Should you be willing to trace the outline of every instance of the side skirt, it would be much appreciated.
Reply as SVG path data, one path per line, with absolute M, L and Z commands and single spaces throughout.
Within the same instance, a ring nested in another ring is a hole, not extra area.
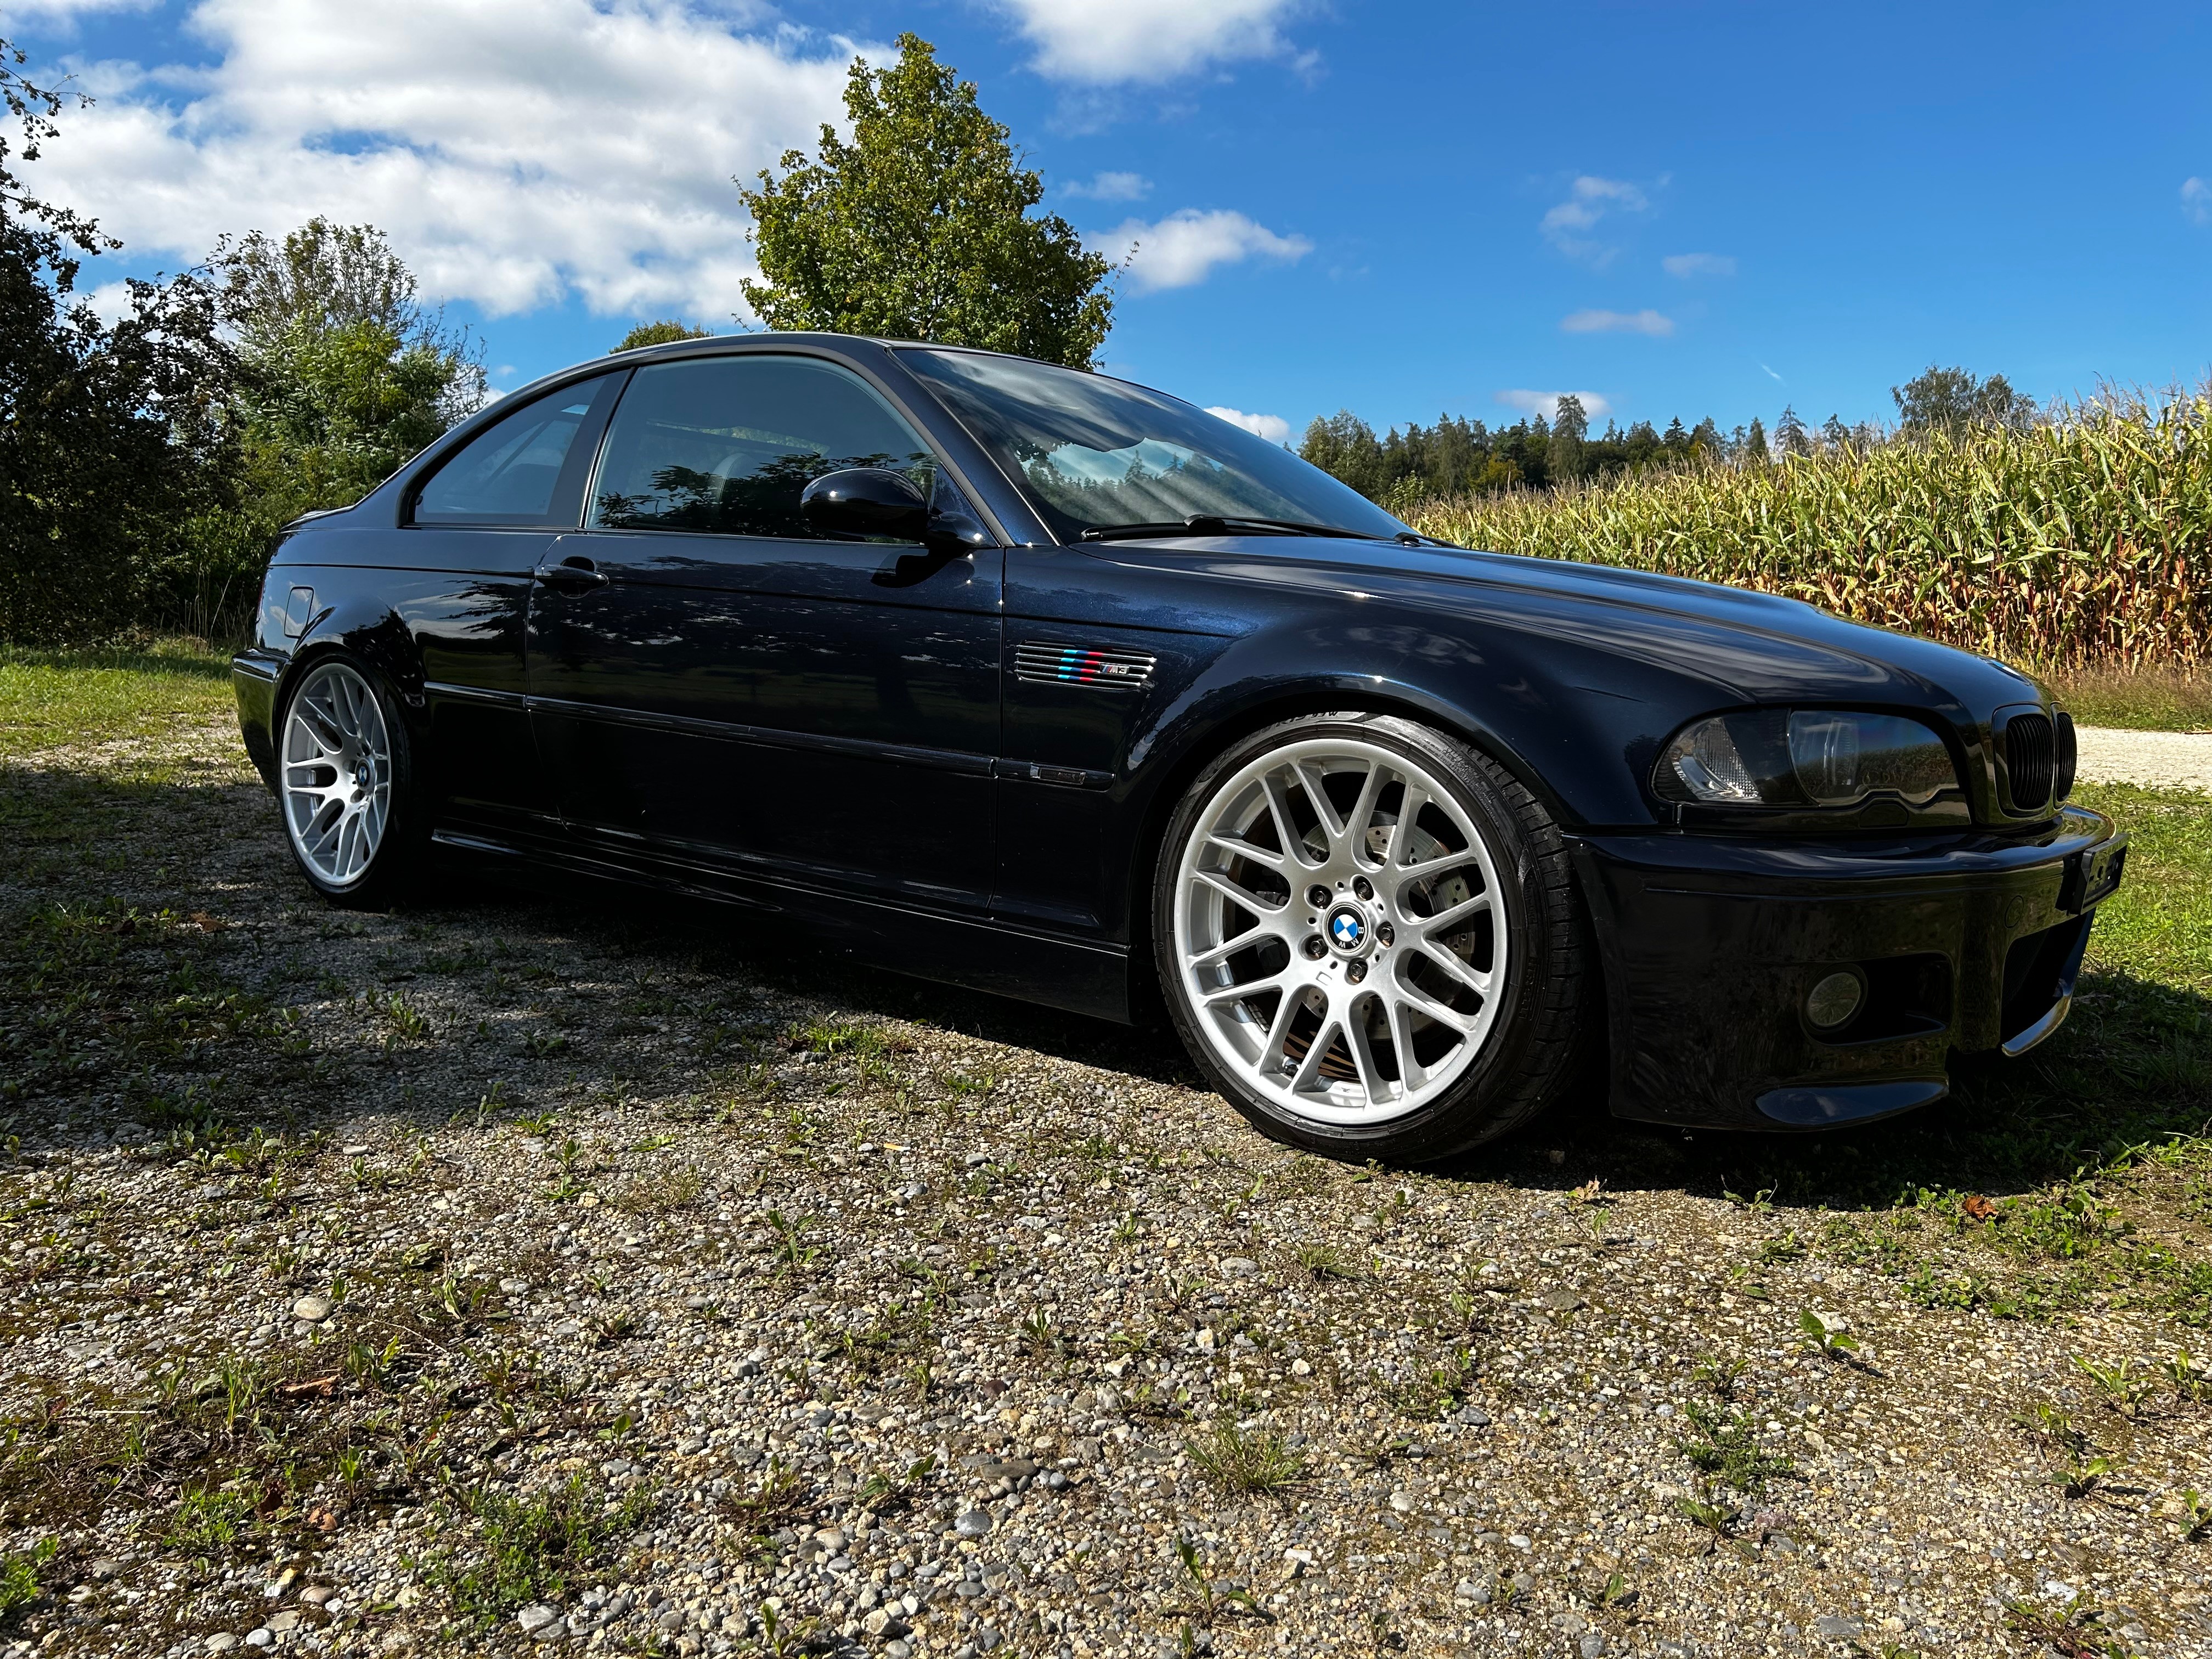
M 765 882 L 645 857 L 635 865 L 533 840 L 520 846 L 474 830 L 434 831 L 433 840 L 447 854 L 518 878 L 526 865 L 724 904 L 757 918 L 777 917 L 773 933 L 857 957 L 891 971 L 1120 1023 L 1132 1024 L 1127 951 L 852 896 Z

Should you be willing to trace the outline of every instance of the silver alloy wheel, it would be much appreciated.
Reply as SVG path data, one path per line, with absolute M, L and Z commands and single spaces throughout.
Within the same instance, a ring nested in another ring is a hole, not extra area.
M 1283 1110 L 1330 1125 L 1374 1125 L 1415 1112 L 1463 1076 L 1493 1027 L 1510 969 L 1501 887 L 1491 852 L 1468 812 L 1432 773 L 1395 750 L 1352 738 L 1326 738 L 1285 743 L 1223 781 L 1204 805 L 1182 854 L 1174 898 L 1174 939 L 1182 993 L 1195 1024 L 1221 1064 Z
M 381 842 L 390 810 L 390 743 L 382 712 L 373 690 L 359 672 L 343 663 L 331 662 L 313 669 L 291 702 L 283 734 L 282 755 L 282 797 L 288 833 L 299 856 L 314 872 L 333 886 L 346 886 L 362 877 Z

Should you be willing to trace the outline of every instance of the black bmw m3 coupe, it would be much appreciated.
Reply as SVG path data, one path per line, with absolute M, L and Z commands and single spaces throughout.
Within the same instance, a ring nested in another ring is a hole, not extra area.
M 1799 1130 L 1870 1120 L 1939 1099 L 1954 1051 L 2027 1049 L 2064 1018 L 2097 903 L 2119 882 L 2124 842 L 2105 817 L 2069 805 L 2073 727 L 2028 678 L 1998 663 L 1759 594 L 1622 570 L 1470 551 L 1431 541 L 1291 454 L 1176 399 L 1115 380 L 982 352 L 842 337 L 783 333 L 686 343 L 584 364 L 505 398 L 447 435 L 356 506 L 292 526 L 268 571 L 256 643 L 234 660 L 242 727 L 307 880 L 337 904 L 387 903 L 439 856 L 609 878 L 723 902 L 743 937 L 834 946 L 909 973 L 1121 1020 L 1161 1007 L 1211 1081 L 1267 1133 L 1340 1157 L 1431 1159 L 1504 1133 L 1597 1067 L 1617 1114 L 1664 1123 Z

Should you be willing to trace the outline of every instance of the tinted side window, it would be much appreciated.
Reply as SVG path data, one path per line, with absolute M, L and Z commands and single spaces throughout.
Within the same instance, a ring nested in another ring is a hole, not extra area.
M 863 381 L 835 364 L 802 357 L 761 354 L 677 362 L 639 368 L 617 410 L 594 493 L 591 523 L 609 527 L 813 538 L 799 514 L 799 493 L 812 478 L 843 468 L 869 465 L 902 471 L 929 493 L 935 465 L 921 437 Z
M 612 377 L 602 376 L 541 397 L 501 417 L 444 463 L 419 491 L 413 511 L 414 521 L 423 524 L 539 526 L 574 526 L 583 471 L 587 466 L 594 403 L 611 392 Z

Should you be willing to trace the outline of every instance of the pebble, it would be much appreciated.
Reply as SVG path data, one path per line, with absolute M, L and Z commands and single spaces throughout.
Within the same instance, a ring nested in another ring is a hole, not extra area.
M 291 1316 L 297 1321 L 308 1323 L 317 1323 L 327 1319 L 332 1310 L 333 1304 L 328 1297 L 317 1295 L 305 1295 L 295 1300 L 291 1308 Z
M 548 1603 L 538 1602 L 524 1606 L 516 1614 L 516 1622 L 525 1634 L 532 1635 L 559 1620 L 562 1616 L 558 1608 Z
M 222 1632 L 210 1634 L 205 1638 L 204 1645 L 208 1652 L 214 1653 L 222 1653 L 229 1651 L 239 1645 L 240 1638 L 234 1632 Z
M 965 1538 L 979 1539 L 991 1534 L 994 1526 L 994 1518 L 989 1512 L 980 1509 L 971 1509 L 961 1514 L 956 1522 L 955 1529 L 959 1535 Z

